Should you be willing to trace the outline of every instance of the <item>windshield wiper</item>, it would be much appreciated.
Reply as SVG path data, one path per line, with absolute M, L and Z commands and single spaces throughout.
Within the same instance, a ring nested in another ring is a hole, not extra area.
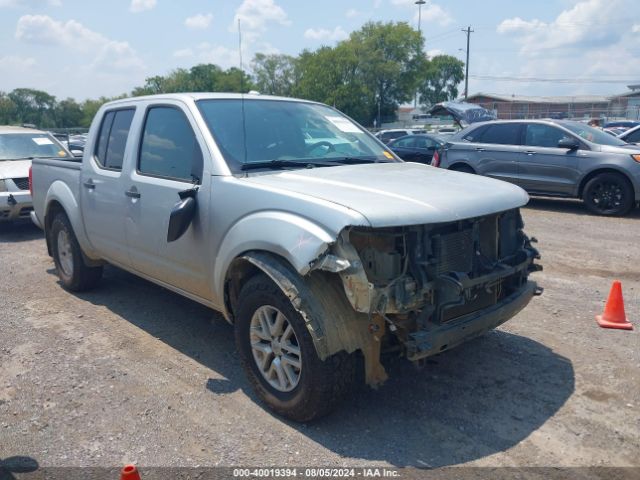
M 332 166 L 331 162 L 322 161 L 317 159 L 303 160 L 277 160 L 253 162 L 246 163 L 241 166 L 241 170 L 245 171 L 248 170 L 264 168 L 275 168 L 298 167 L 305 167 L 309 168 L 317 166 Z
M 318 166 L 323 167 L 350 164 L 359 164 L 380 162 L 387 163 L 385 160 L 378 160 L 377 157 L 352 157 L 346 156 L 344 157 L 332 157 L 291 160 L 275 160 L 255 162 L 249 162 L 242 165 L 240 169 L 244 171 L 253 169 L 268 168 L 304 167 L 309 168 Z

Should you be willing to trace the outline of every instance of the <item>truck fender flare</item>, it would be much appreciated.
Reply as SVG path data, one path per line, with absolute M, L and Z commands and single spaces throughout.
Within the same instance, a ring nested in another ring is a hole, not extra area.
M 83 252 L 89 259 L 96 260 L 100 259 L 94 256 L 93 251 L 86 235 L 83 224 L 79 205 L 73 193 L 67 184 L 60 180 L 56 180 L 50 185 L 45 198 L 45 214 L 44 223 L 45 227 L 50 224 L 51 219 L 48 219 L 52 205 L 56 202 L 60 205 L 70 222 L 73 229 L 74 233 Z
M 304 277 L 300 276 L 285 259 L 266 252 L 248 252 L 235 260 L 241 262 L 247 262 L 265 274 L 279 287 L 302 317 L 310 334 L 319 357 L 323 360 L 341 351 L 349 353 L 360 351 L 364 357 L 365 377 L 366 383 L 374 387 L 379 385 L 387 379 L 386 371 L 380 362 L 380 350 L 381 340 L 385 330 L 385 320 L 379 316 L 370 316 L 356 312 L 346 298 L 340 277 L 334 274 L 315 270 Z
M 270 252 L 285 259 L 300 275 L 306 275 L 311 269 L 311 264 L 321 256 L 337 238 L 338 234 L 333 235 L 318 225 L 306 219 L 290 213 L 278 211 L 265 211 L 252 214 L 241 219 L 230 228 L 226 233 L 217 252 L 213 275 L 215 292 L 217 299 L 224 298 L 225 279 L 233 261 L 245 253 L 251 251 L 259 251 Z

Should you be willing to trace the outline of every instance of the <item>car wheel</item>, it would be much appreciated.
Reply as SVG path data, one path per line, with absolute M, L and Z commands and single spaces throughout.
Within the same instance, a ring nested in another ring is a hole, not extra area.
M 475 172 L 472 168 L 467 165 L 461 164 L 457 165 L 455 165 L 451 167 L 450 166 L 450 170 L 460 172 L 472 174 L 475 174 Z
M 626 214 L 634 204 L 633 189 L 629 183 L 622 175 L 614 173 L 602 173 L 589 180 L 585 186 L 583 193 L 583 200 L 587 208 L 592 212 L 599 215 L 606 215 L 613 216 Z
M 82 252 L 67 216 L 63 213 L 58 213 L 53 220 L 50 231 L 53 256 L 59 278 L 64 288 L 71 291 L 83 291 L 94 287 L 99 281 L 102 275 L 103 268 L 101 266 L 97 267 L 90 267 L 85 264 L 83 259 Z
M 302 317 L 279 288 L 265 275 L 260 274 L 248 281 L 242 289 L 238 301 L 235 330 L 236 342 L 243 366 L 253 387 L 262 401 L 276 413 L 296 421 L 306 422 L 328 414 L 344 398 L 356 381 L 356 365 L 355 356 L 340 352 L 322 361 L 318 356 L 310 334 Z

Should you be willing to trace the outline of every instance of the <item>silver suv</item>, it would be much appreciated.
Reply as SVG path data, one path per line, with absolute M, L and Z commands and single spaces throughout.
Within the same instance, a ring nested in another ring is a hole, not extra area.
M 448 142 L 434 158 L 432 165 L 453 170 L 484 175 L 514 183 L 534 195 L 582 198 L 590 212 L 603 215 L 625 215 L 640 199 L 640 146 L 629 145 L 601 130 L 593 128 L 579 122 L 559 120 L 519 120 L 477 123 L 449 138 Z

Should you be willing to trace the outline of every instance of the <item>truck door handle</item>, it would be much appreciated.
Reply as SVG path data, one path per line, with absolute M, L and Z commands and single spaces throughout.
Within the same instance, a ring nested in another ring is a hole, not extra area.
M 92 190 L 95 189 L 96 186 L 91 179 L 87 180 L 88 181 L 83 182 L 83 186 L 88 189 Z
M 484 152 L 485 150 L 484 148 L 480 147 L 476 147 L 475 150 L 479 152 Z
M 132 189 L 125 191 L 125 195 L 128 197 L 132 198 L 137 199 L 141 197 L 141 194 L 136 190 L 132 187 Z
M 529 150 L 524 152 L 525 153 L 528 155 L 532 155 L 536 154 L 536 151 L 533 151 Z

